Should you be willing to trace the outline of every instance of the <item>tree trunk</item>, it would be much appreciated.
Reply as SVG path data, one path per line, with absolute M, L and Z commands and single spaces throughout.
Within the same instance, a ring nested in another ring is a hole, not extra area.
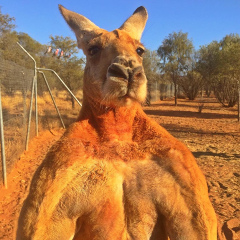
M 175 106 L 177 106 L 177 99 L 178 91 L 177 86 L 177 82 L 178 81 L 174 80 L 174 84 L 175 94 Z
M 238 85 L 238 122 L 240 122 L 240 81 L 239 80 L 237 81 Z
M 75 107 L 75 100 L 72 95 L 71 97 L 72 109 L 76 108 Z

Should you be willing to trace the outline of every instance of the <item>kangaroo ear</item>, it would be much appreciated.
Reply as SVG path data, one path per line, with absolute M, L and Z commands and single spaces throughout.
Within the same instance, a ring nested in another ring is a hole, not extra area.
M 141 6 L 142 7 L 137 8 L 133 14 L 133 15 L 128 18 L 119 29 L 123 30 L 129 33 L 130 36 L 135 39 L 139 41 L 140 41 L 142 33 L 145 27 L 146 22 L 148 17 L 148 15 L 147 11 L 145 7 Z
M 84 48 L 90 39 L 94 38 L 99 32 L 101 29 L 85 17 L 79 14 L 69 10 L 65 8 L 61 5 L 59 5 L 59 9 L 62 15 L 70 27 L 74 32 L 76 36 L 78 43 L 78 47 L 84 50 Z

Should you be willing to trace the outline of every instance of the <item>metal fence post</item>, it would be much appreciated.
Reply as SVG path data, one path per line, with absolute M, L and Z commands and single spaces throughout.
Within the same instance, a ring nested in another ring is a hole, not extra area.
M 35 82 L 35 78 L 34 76 L 32 83 L 31 97 L 30 106 L 29 113 L 28 126 L 27 130 L 26 143 L 25 149 L 28 150 L 29 137 L 30 133 L 31 120 L 32 110 L 33 97 L 34 93 Z
M 81 107 L 82 105 L 72 92 L 60 77 L 55 71 L 51 69 L 41 68 L 37 68 L 38 70 L 42 70 L 49 71 L 53 72 L 64 86 L 76 101 Z
M 45 75 L 42 71 L 37 71 L 42 74 L 45 81 L 45 83 L 47 87 L 51 97 L 54 105 L 58 114 L 63 127 L 65 130 L 65 126 L 62 118 L 58 108 L 55 101 L 51 91 L 51 89 L 49 85 Z
M 5 188 L 7 188 L 7 177 L 6 164 L 5 147 L 4 135 L 3 122 L 2 104 L 1 93 L 1 82 L 0 84 L 0 126 L 1 142 L 1 151 L 2 165 L 3 181 Z
M 31 118 L 32 112 L 33 96 L 35 91 L 35 101 L 36 125 L 36 136 L 38 136 L 38 115 L 37 96 L 37 71 L 40 70 L 44 70 L 53 72 L 65 87 L 72 96 L 81 107 L 82 105 L 72 92 L 67 86 L 64 82 L 54 70 L 50 69 L 41 68 L 37 68 L 36 62 L 35 60 L 20 43 L 17 42 L 17 43 L 22 50 L 33 60 L 34 64 L 34 76 L 32 84 L 31 100 L 30 105 L 29 115 L 28 124 L 27 134 L 26 141 L 26 150 L 28 149 L 28 145 L 30 132 Z M 61 119 L 62 123 L 65 128 L 63 121 Z M 61 118 L 60 116 L 60 120 Z
M 38 136 L 38 114 L 37 99 L 37 68 L 35 59 L 33 58 L 21 44 L 17 42 L 17 43 L 24 52 L 33 60 L 34 64 L 34 76 L 35 84 L 34 82 L 35 87 L 34 85 L 35 91 L 35 115 L 36 127 L 35 125 L 36 129 L 36 136 Z
M 38 93 L 37 95 L 37 75 L 36 64 L 35 66 L 35 77 L 34 75 L 35 81 L 35 85 L 34 83 L 35 87 L 34 85 L 35 89 L 35 121 L 36 127 L 35 125 L 36 136 L 38 136 L 38 110 L 37 97 Z
M 238 122 L 240 122 L 240 80 L 237 81 L 238 87 Z

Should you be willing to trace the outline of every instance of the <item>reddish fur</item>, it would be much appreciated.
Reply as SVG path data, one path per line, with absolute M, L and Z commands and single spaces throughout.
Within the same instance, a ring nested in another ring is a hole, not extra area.
M 142 65 L 142 61 L 135 51 L 140 44 L 121 29 L 110 33 L 103 31 L 91 40 L 97 42 L 104 49 L 101 54 L 94 57 L 87 56 L 87 62 L 84 81 L 84 97 L 83 106 L 78 121 L 69 127 L 61 139 L 51 148 L 44 161 L 35 174 L 31 186 L 30 191 L 20 215 L 17 239 L 31 240 L 56 239 L 101 240 L 105 239 L 124 240 L 136 239 L 167 240 L 168 236 L 172 240 L 194 239 L 199 240 L 217 240 L 216 216 L 209 200 L 206 181 L 193 156 L 186 146 L 177 140 L 144 113 L 139 102 L 142 96 L 136 95 L 136 99 L 126 97 L 118 105 L 117 96 L 103 104 L 100 92 L 104 83 L 109 82 L 111 87 L 117 87 L 111 84 L 111 79 L 106 78 L 106 74 L 113 61 L 117 56 L 134 57 L 136 65 Z M 143 83 L 134 86 L 136 92 L 143 87 L 139 94 L 144 94 L 145 76 L 141 73 Z

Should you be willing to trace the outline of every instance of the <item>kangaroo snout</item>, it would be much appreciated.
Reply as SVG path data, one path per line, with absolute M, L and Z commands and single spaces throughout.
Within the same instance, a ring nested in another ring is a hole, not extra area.
M 141 80 L 141 78 L 145 79 L 144 71 L 142 66 L 138 66 L 134 67 L 132 63 L 132 61 L 128 63 L 127 61 L 121 61 L 121 63 L 112 63 L 108 69 L 108 74 L 107 72 L 108 77 L 116 77 L 122 80 L 129 82 L 131 82 L 135 80 Z M 120 64 L 123 63 L 125 64 Z

